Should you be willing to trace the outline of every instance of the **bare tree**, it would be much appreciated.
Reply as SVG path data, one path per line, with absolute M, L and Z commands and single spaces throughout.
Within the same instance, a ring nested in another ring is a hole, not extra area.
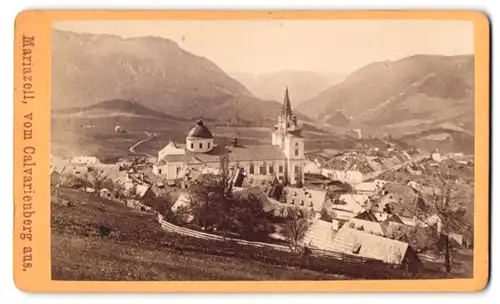
M 103 189 L 107 179 L 105 174 L 101 172 L 100 174 L 99 172 L 92 170 L 94 171 L 90 171 L 87 175 L 87 181 L 90 186 L 94 189 L 95 193 L 95 194 L 99 194 L 101 190 L 102 189 Z
M 229 170 L 229 158 L 228 153 L 226 147 L 223 147 L 224 151 L 224 153 L 223 154 L 219 156 L 219 167 L 221 179 L 221 182 L 223 186 L 226 193 L 227 194 L 231 192 L 231 178 Z
M 300 252 L 302 247 L 301 242 L 305 236 L 311 224 L 310 218 L 310 214 L 305 210 L 295 207 L 290 207 L 286 210 L 287 212 L 287 220 L 284 227 L 283 234 L 287 239 L 289 243 L 290 248 L 296 252 Z
M 429 175 L 426 179 L 421 182 L 422 187 L 412 187 L 418 197 L 422 198 L 429 206 L 431 210 L 437 215 L 438 221 L 431 222 L 427 219 L 419 219 L 423 224 L 437 232 L 441 237 L 444 243 L 444 258 L 446 272 L 451 272 L 450 233 L 455 230 L 460 230 L 464 228 L 464 223 L 463 218 L 467 210 L 464 206 L 464 203 L 471 199 L 469 191 L 455 182 L 457 181 L 447 172 L 439 171 Z

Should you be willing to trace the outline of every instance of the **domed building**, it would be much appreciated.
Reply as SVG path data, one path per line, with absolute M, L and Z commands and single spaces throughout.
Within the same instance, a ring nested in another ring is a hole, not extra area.
M 251 175 L 263 175 L 274 176 L 284 184 L 293 184 L 304 183 L 303 168 L 307 162 L 304 155 L 304 140 L 301 134 L 301 128 L 297 122 L 297 118 L 292 111 L 287 87 L 285 94 L 282 113 L 278 118 L 278 122 L 273 129 L 271 143 L 267 145 L 245 145 L 238 142 L 238 138 L 234 138 L 231 146 L 220 146 L 215 144 L 213 135 L 209 129 L 202 120 L 198 120 L 195 125 L 188 133 L 185 140 L 185 144 L 177 144 L 171 141 L 158 153 L 158 161 L 153 167 L 153 172 L 163 177 L 167 180 L 173 180 L 179 178 L 181 171 L 188 169 L 219 169 L 221 157 L 225 156 L 228 160 L 230 173 L 240 172 Z
M 209 129 L 204 125 L 202 120 L 198 120 L 196 126 L 190 130 L 186 138 L 186 147 L 188 151 L 195 152 L 199 152 L 204 153 L 209 152 L 213 149 L 214 145 L 214 141 L 213 136 Z

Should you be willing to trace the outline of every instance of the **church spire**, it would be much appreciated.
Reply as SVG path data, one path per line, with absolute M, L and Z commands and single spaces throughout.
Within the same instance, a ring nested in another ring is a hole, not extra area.
M 284 100 L 282 112 L 282 115 L 286 118 L 292 118 L 293 115 L 289 97 L 288 86 L 286 88 Z

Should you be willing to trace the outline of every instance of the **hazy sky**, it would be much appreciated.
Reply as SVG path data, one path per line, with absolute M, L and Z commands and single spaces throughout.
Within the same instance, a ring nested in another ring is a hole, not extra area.
M 452 55 L 473 53 L 473 25 L 471 21 L 377 20 L 345 20 L 311 21 L 273 20 L 271 21 L 71 21 L 54 23 L 54 28 L 79 32 L 115 34 L 123 37 L 158 36 L 174 40 L 184 49 L 197 55 L 208 58 L 227 72 L 245 72 L 258 74 L 282 70 L 304 70 L 347 73 L 374 61 L 395 60 L 415 54 L 433 54 Z

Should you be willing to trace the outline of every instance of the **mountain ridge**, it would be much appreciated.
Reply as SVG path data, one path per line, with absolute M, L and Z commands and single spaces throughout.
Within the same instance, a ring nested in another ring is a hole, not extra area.
M 233 123 L 246 123 L 267 124 L 277 116 L 281 108 L 279 103 L 266 101 L 258 99 L 242 84 L 229 76 L 214 63 L 204 57 L 198 56 L 183 50 L 175 41 L 155 36 L 124 38 L 116 35 L 84 34 L 58 30 L 54 30 L 52 37 L 52 57 L 58 59 L 52 61 L 52 105 L 54 109 L 74 107 L 85 107 L 102 101 L 115 99 L 134 100 L 153 110 L 188 119 L 203 118 L 216 119 Z
M 101 116 L 125 116 L 129 115 L 165 119 L 171 119 L 181 121 L 187 121 L 186 119 L 177 117 L 150 109 L 135 101 L 120 99 L 114 99 L 97 103 L 84 107 L 76 107 L 57 109 L 52 110 L 52 115 L 78 116 L 89 117 L 98 115 Z
M 395 61 L 374 62 L 359 69 L 347 76 L 344 81 L 328 88 L 298 107 L 299 111 L 323 123 L 331 124 L 330 118 L 339 109 L 351 120 L 345 123 L 346 127 L 360 127 L 370 131 L 377 127 L 380 132 L 401 133 L 408 131 L 417 131 L 435 126 L 440 121 L 453 120 L 460 116 L 458 123 L 468 123 L 473 117 L 473 55 L 446 56 L 436 55 L 414 55 Z

